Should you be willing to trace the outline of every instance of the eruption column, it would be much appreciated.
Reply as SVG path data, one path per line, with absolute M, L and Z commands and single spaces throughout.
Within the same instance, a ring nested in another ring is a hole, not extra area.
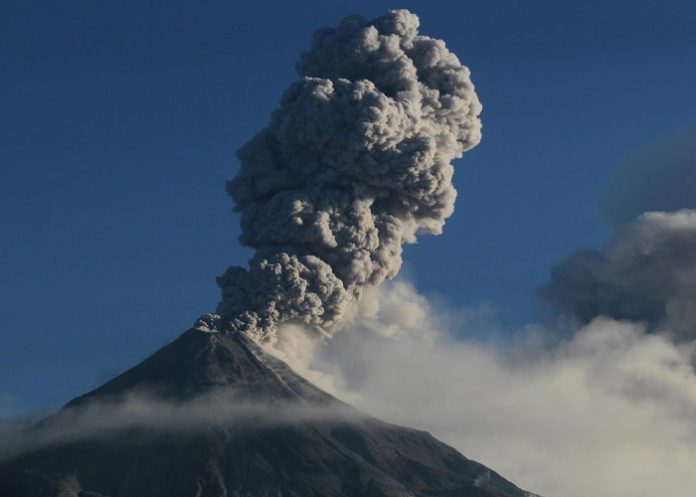
M 241 164 L 238 176 L 226 185 L 241 217 L 241 243 L 256 250 L 248 268 L 233 266 L 217 279 L 223 295 L 217 309 L 226 330 L 245 332 L 260 340 L 273 340 L 278 323 L 298 322 L 328 334 L 368 285 L 378 285 L 399 273 L 403 243 L 414 242 L 418 234 L 439 234 L 453 210 L 456 192 L 452 184 L 453 160 L 479 143 L 481 137 L 480 106 L 466 67 L 446 47 L 443 41 L 418 34 L 419 19 L 406 10 L 395 10 L 371 22 L 356 16 L 344 18 L 338 27 L 316 30 L 310 50 L 302 54 L 296 66 L 300 79 L 287 88 L 268 125 L 237 152 Z

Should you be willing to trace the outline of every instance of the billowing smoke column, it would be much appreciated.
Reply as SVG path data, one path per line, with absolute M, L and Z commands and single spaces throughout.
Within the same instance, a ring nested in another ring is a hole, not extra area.
M 344 316 L 366 285 L 377 285 L 396 275 L 402 263 L 402 244 L 414 241 L 417 234 L 440 234 L 446 218 L 452 214 L 456 193 L 452 184 L 453 168 L 451 161 L 479 143 L 481 136 L 480 105 L 469 77 L 470 73 L 440 40 L 418 35 L 419 19 L 406 10 L 395 10 L 371 22 L 356 16 L 345 18 L 337 28 L 324 28 L 315 32 L 311 50 L 302 54 L 296 67 L 300 77 L 285 92 L 268 125 L 237 152 L 241 163 L 239 175 L 226 186 L 241 215 L 241 244 L 257 249 L 247 268 L 232 266 L 217 280 L 223 294 L 217 310 L 227 331 L 243 331 L 261 340 L 273 340 L 275 327 L 282 322 L 300 322 L 326 334 Z

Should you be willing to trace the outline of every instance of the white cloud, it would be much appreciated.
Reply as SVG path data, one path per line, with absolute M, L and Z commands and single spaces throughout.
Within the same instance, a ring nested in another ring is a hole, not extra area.
M 693 345 L 676 345 L 661 335 L 647 335 L 641 325 L 601 318 L 582 329 L 567 342 L 549 346 L 542 327 L 529 327 L 513 346 L 470 338 L 456 339 L 453 335 L 471 330 L 452 330 L 455 314 L 432 313 L 431 305 L 407 283 L 399 282 L 379 290 L 372 302 L 372 312 L 353 319 L 351 333 L 338 333 L 332 341 L 317 348 L 315 359 L 293 364 L 299 370 L 332 378 L 333 391 L 366 411 L 393 422 L 425 429 L 470 457 L 488 465 L 522 487 L 549 497 L 651 497 L 657 495 L 690 497 L 696 487 L 696 382 L 690 363 Z M 375 326 L 366 323 L 371 317 L 382 322 Z M 402 313 L 391 312 L 395 301 Z M 393 315 L 394 323 L 382 321 Z

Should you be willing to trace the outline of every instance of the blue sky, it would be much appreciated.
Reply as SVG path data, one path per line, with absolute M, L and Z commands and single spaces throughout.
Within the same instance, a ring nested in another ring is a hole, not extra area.
M 300 4 L 241 0 L 230 2 L 29 2 L 5 3 L 0 21 L 0 206 L 1 218 L 0 313 L 0 400 L 21 409 L 56 406 L 138 361 L 185 329 L 200 314 L 213 309 L 219 295 L 213 279 L 232 263 L 243 264 L 250 252 L 237 246 L 238 224 L 223 186 L 238 168 L 233 152 L 265 124 L 284 87 L 293 80 L 297 54 L 308 46 L 312 31 L 353 12 L 374 18 L 389 8 L 409 8 L 421 17 L 421 32 L 442 38 L 470 69 L 483 105 L 484 140 L 457 164 L 458 207 L 441 237 L 425 237 L 404 252 L 409 271 L 421 292 L 442 294 L 454 305 L 494 303 L 504 326 L 511 328 L 540 318 L 541 311 L 531 292 L 547 279 L 549 267 L 577 247 L 597 247 L 610 235 L 597 214 L 597 195 L 608 175 L 628 152 L 692 124 L 696 107 L 696 5 L 691 2 L 428 1 L 305 1 Z

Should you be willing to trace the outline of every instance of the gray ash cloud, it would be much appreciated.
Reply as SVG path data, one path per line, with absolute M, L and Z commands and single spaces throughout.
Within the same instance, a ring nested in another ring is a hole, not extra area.
M 613 227 L 619 227 L 629 222 L 644 212 L 657 211 L 671 211 L 696 208 L 696 125 L 692 125 L 686 129 L 676 134 L 664 137 L 629 155 L 611 176 L 600 197 L 600 211 L 604 221 Z
M 228 183 L 227 190 L 241 216 L 241 243 L 256 250 L 247 268 L 232 266 L 217 280 L 223 294 L 217 310 L 226 329 L 242 331 L 262 340 L 273 339 L 277 324 L 297 321 L 326 334 L 345 316 L 367 285 L 375 286 L 397 275 L 402 263 L 402 244 L 413 242 L 418 234 L 439 234 L 453 211 L 456 193 L 452 183 L 453 161 L 481 140 L 480 106 L 468 69 L 447 49 L 443 41 L 418 34 L 419 19 L 406 10 L 394 10 L 371 22 L 357 16 L 344 18 L 338 27 L 316 30 L 310 50 L 302 54 L 296 66 L 300 78 L 285 90 L 279 106 L 271 115 L 270 123 L 237 152 L 241 164 L 238 176 Z
M 540 296 L 565 315 L 586 324 L 598 316 L 645 323 L 650 331 L 667 334 L 680 343 L 696 339 L 696 136 L 694 126 L 678 134 L 655 142 L 632 156 L 618 168 L 603 191 L 600 201 L 600 211 L 606 220 L 617 229 L 611 241 L 600 250 L 584 250 L 575 252 L 552 268 L 550 281 L 539 292 Z

